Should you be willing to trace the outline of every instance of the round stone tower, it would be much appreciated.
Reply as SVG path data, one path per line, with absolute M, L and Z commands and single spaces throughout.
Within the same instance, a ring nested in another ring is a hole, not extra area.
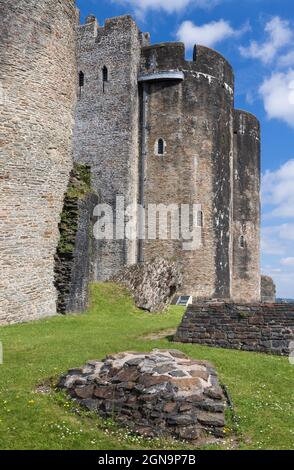
M 249 302 L 260 300 L 261 291 L 260 260 L 260 151 L 260 125 L 256 117 L 247 112 L 239 110 L 235 110 L 234 115 L 234 169 L 233 218 L 232 238 L 233 242 L 233 269 L 232 288 L 233 298 L 237 303 L 245 299 Z
M 184 279 L 181 293 L 192 295 L 196 298 L 210 298 L 229 299 L 231 295 L 232 251 L 230 238 L 232 209 L 233 120 L 234 94 L 234 76 L 230 64 L 217 52 L 202 46 L 195 46 L 193 61 L 185 61 L 185 49 L 183 43 L 164 43 L 157 45 L 143 48 L 142 73 L 139 79 L 142 88 L 141 95 L 142 118 L 141 143 L 142 166 L 141 171 L 141 202 L 147 207 L 151 204 L 164 204 L 174 214 L 178 205 L 191 205 L 190 228 L 195 230 L 196 244 L 187 242 L 187 237 L 182 236 L 177 240 L 175 235 L 168 234 L 168 239 L 144 241 L 141 248 L 141 259 L 149 260 L 158 255 L 176 259 L 182 267 Z M 184 207 L 180 212 L 180 219 L 183 223 Z M 169 218 L 168 230 L 173 219 Z M 150 230 L 150 219 L 148 225 Z
M 0 34 L 1 90 L 0 115 L 1 150 L 0 189 L 1 210 L 0 215 L 1 230 L 0 247 L 1 258 L 0 303 L 0 324 L 31 320 L 56 313 L 56 293 L 54 285 L 54 256 L 59 236 L 58 225 L 72 160 L 71 145 L 74 107 L 76 95 L 76 41 L 75 30 L 78 17 L 74 0 L 0 0 L 1 29 Z

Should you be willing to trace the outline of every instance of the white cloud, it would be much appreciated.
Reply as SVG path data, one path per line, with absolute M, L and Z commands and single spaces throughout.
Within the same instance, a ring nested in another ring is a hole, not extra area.
M 265 255 L 278 256 L 284 256 L 286 255 L 286 251 L 284 246 L 281 241 L 278 237 L 276 227 L 267 227 L 262 229 L 261 236 L 261 247 L 262 253 Z
M 289 67 L 294 66 L 294 50 L 290 50 L 290 51 L 283 55 L 282 55 L 278 61 L 279 68 L 280 67 Z
M 266 262 L 270 262 L 271 266 L 265 266 L 264 272 L 272 276 L 277 284 L 280 297 L 294 297 L 294 274 L 293 270 L 294 262 L 294 225 L 293 221 L 294 215 L 294 159 L 288 161 L 275 171 L 266 171 L 262 178 L 262 198 L 264 215 L 262 219 L 270 225 L 262 227 L 261 234 L 261 243 L 263 259 Z M 287 222 L 278 224 L 273 221 L 279 218 L 286 218 Z
M 267 255 L 278 256 L 283 256 L 285 260 L 288 254 L 294 255 L 294 224 L 289 223 L 285 223 L 285 224 L 263 227 L 261 231 L 261 239 L 262 253 Z
M 273 277 L 278 289 L 278 296 L 283 297 L 294 297 L 294 273 L 293 269 L 294 263 L 294 224 L 284 224 L 280 225 L 267 227 L 262 228 L 262 244 L 263 266 L 263 273 L 267 274 Z M 267 264 L 270 262 L 270 266 Z
M 215 21 L 199 26 L 195 25 L 192 21 L 184 21 L 180 26 L 177 32 L 177 39 L 185 43 L 188 48 L 192 48 L 195 44 L 199 44 L 211 47 L 222 41 L 231 37 L 235 37 L 239 36 L 249 29 L 248 25 L 239 30 L 234 30 L 228 21 L 221 19 L 219 21 Z
M 275 16 L 266 24 L 265 29 L 265 33 L 267 34 L 267 38 L 265 42 L 259 43 L 256 41 L 251 41 L 250 46 L 248 47 L 240 47 L 239 49 L 242 56 L 248 58 L 253 58 L 261 60 L 264 64 L 268 64 L 272 62 L 275 58 L 277 54 L 282 48 L 291 44 L 293 40 L 293 32 L 291 29 L 289 21 L 281 19 L 279 16 Z
M 287 240 L 293 242 L 294 240 L 294 224 L 286 223 L 287 224 L 282 224 L 279 228 L 279 235 L 282 241 L 283 240 Z M 294 248 L 292 243 L 291 242 L 292 249 Z
M 281 264 L 285 266 L 294 266 L 294 257 L 287 257 L 289 258 L 284 258 L 281 260 Z
M 292 270 L 279 271 L 272 267 L 267 267 L 263 269 L 263 273 L 273 277 L 275 283 L 277 287 L 277 297 L 288 298 L 294 298 L 294 276 L 293 267 Z
M 265 215 L 265 219 L 274 217 L 289 218 L 294 217 L 294 160 L 289 160 L 276 171 L 266 171 L 262 178 L 262 200 L 264 206 L 270 206 L 270 211 Z M 281 228 L 284 234 L 283 238 L 292 237 L 294 238 L 294 225 L 284 224 Z
M 179 12 L 190 6 L 201 8 L 212 8 L 223 0 L 112 0 L 113 4 L 114 3 L 129 5 L 135 11 L 136 15 L 142 18 L 148 10 L 162 10 L 169 13 Z
M 291 69 L 286 72 L 276 72 L 271 75 L 271 77 L 265 79 L 259 90 L 259 92 L 264 102 L 264 106 L 267 114 L 270 119 L 275 118 L 279 119 L 294 127 L 294 69 Z

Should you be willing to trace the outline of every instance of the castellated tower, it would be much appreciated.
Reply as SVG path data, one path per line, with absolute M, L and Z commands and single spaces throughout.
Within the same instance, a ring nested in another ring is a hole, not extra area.
M 76 112 L 76 123 L 74 135 L 74 160 L 79 163 L 84 163 L 91 167 L 93 189 L 98 193 L 101 202 L 115 208 L 116 196 L 124 196 L 126 205 L 137 203 L 139 178 L 138 173 L 139 149 L 138 145 L 139 133 L 139 112 L 138 79 L 142 43 L 146 40 L 130 16 L 120 17 L 106 20 L 104 27 L 100 27 L 95 18 L 91 16 L 87 18 L 87 23 L 79 28 L 78 49 L 79 95 Z M 126 264 L 137 263 L 137 242 L 125 241 L 123 233 L 120 240 L 97 242 L 93 265 L 94 277 L 99 280 L 105 280 Z
M 232 291 L 234 295 L 234 300 L 239 301 L 246 299 L 249 301 L 254 301 L 259 298 L 261 290 L 260 261 L 260 126 L 255 116 L 243 111 L 235 110 L 234 115 L 234 152 L 233 175 L 233 212 L 232 233 L 233 255 L 233 268 Z
M 117 194 L 125 196 L 127 204 L 138 201 L 146 210 L 152 205 L 194 205 L 198 207 L 192 222 L 200 235 L 198 246 L 189 250 L 184 247 L 182 238 L 154 239 L 150 239 L 147 226 L 138 218 L 136 223 L 141 232 L 146 228 L 147 239 L 133 242 L 122 240 L 97 242 L 93 263 L 95 279 L 105 280 L 125 265 L 152 260 L 158 255 L 177 261 L 183 273 L 182 294 L 191 295 L 196 299 L 220 299 L 247 302 L 260 300 L 259 236 L 260 214 L 260 133 L 258 121 L 247 113 L 234 110 L 234 76 L 231 65 L 217 52 L 202 46 L 195 46 L 192 62 L 185 59 L 185 49 L 183 43 L 164 43 L 150 46 L 148 34 L 142 34 L 130 16 L 114 18 L 106 21 L 102 28 L 91 15 L 79 31 L 79 100 L 77 105 L 75 135 L 75 161 L 91 165 L 92 183 L 102 201 L 114 207 Z M 169 228 L 172 218 L 167 217 Z
M 0 131 L 1 135 L 0 188 L 0 223 L 1 227 L 0 248 L 1 277 L 0 282 L 0 324 L 40 318 L 44 316 L 56 314 L 56 291 L 54 285 L 54 256 L 59 236 L 58 225 L 69 174 L 72 164 L 71 144 L 73 121 L 73 113 L 76 95 L 76 44 L 75 29 L 78 18 L 74 0 L 0 0 L 0 15 L 1 19 L 0 42 L 1 81 L 0 86 Z
M 0 36 L 1 81 L 0 86 L 0 141 L 1 145 L 0 166 L 1 229 L 0 242 L 0 324 L 31 320 L 55 314 L 57 297 L 55 285 L 60 287 L 59 298 L 81 288 L 73 297 L 84 299 L 88 279 L 107 280 L 124 266 L 151 260 L 160 256 L 176 261 L 183 274 L 183 282 L 180 294 L 192 296 L 196 299 L 219 299 L 242 302 L 260 301 L 259 231 L 260 223 L 260 128 L 255 116 L 234 109 L 234 76 L 230 64 L 217 52 L 202 46 L 195 46 L 193 60 L 185 60 L 185 49 L 183 43 L 164 43 L 150 46 L 149 33 L 141 33 L 131 16 L 108 19 L 102 27 L 93 16 L 88 17 L 85 24 L 77 28 L 78 16 L 74 0 L 0 0 L 1 29 Z M 91 174 L 91 204 L 83 206 L 82 218 L 76 225 L 81 232 L 71 241 L 77 250 L 72 253 L 74 269 L 70 263 L 64 278 L 65 266 L 53 266 L 60 235 L 58 225 L 68 202 L 65 194 L 73 162 Z M 124 206 L 140 204 L 146 211 L 146 221 L 137 213 L 123 215 L 117 226 L 119 230 L 107 235 L 109 239 L 92 242 L 89 225 L 102 215 L 91 208 L 98 199 L 107 208 L 117 209 L 117 196 L 124 197 Z M 172 232 L 171 206 L 179 208 L 180 236 L 175 237 L 168 233 L 166 240 L 157 236 L 155 211 L 155 227 L 151 225 L 148 215 L 149 206 L 163 207 L 166 212 L 166 226 Z M 183 206 L 194 207 L 186 228 L 197 230 L 198 240 L 195 246 L 188 243 L 183 234 Z M 131 219 L 138 234 L 145 232 L 145 239 L 126 239 L 124 230 Z M 62 277 L 54 285 L 54 270 Z
M 183 250 L 183 241 L 146 241 L 144 248 L 144 259 L 150 259 L 158 252 L 163 256 L 175 257 L 181 266 L 184 275 L 183 292 L 199 298 L 230 298 L 231 261 L 230 256 L 230 230 L 232 203 L 231 192 L 232 185 L 231 172 L 233 153 L 232 145 L 234 80 L 232 70 L 228 62 L 215 52 L 204 47 L 195 47 L 193 61 L 189 62 L 185 60 L 185 49 L 182 43 L 162 44 L 144 48 L 142 52 L 142 85 L 144 89 L 147 119 L 142 131 L 146 150 L 145 167 L 145 204 L 156 203 L 200 204 L 195 222 L 202 229 L 201 245 L 195 249 Z M 158 155 L 157 143 L 161 138 L 164 142 L 164 155 Z M 178 79 L 175 71 L 181 71 L 183 76 Z

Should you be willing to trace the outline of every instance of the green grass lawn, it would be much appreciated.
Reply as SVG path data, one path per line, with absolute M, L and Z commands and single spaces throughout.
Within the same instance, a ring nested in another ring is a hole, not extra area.
M 86 314 L 64 317 L 57 317 L 32 323 L 0 328 L 0 337 L 4 351 L 4 364 L 0 366 L 0 449 L 118 449 L 156 448 L 165 445 L 161 442 L 139 440 L 94 417 L 75 413 L 70 409 L 70 405 L 55 392 L 43 394 L 36 391 L 37 386 L 49 377 L 57 377 L 69 368 L 82 365 L 89 359 L 101 359 L 107 354 L 126 350 L 149 351 L 154 348 L 177 348 L 194 358 L 211 360 L 217 368 L 221 381 L 226 384 L 232 396 L 238 418 L 238 438 L 234 445 L 242 449 L 294 449 L 294 367 L 289 364 L 288 359 L 259 354 L 210 348 L 197 345 L 171 344 L 167 338 L 155 340 L 143 338 L 154 332 L 174 328 L 178 325 L 183 314 L 183 308 L 173 306 L 164 314 L 149 314 L 138 310 L 124 289 L 112 284 L 93 285 L 91 306 Z M 221 448 L 230 447 L 230 438 L 226 439 Z M 172 444 L 165 443 L 170 449 Z

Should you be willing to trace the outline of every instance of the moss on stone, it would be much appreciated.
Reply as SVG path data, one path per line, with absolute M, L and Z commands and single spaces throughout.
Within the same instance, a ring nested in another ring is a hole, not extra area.
M 75 248 L 75 239 L 78 226 L 78 206 L 79 200 L 84 199 L 91 191 L 91 172 L 88 166 L 80 164 L 75 164 L 71 173 L 67 191 L 64 200 L 64 206 L 61 215 L 61 220 L 59 225 L 60 237 L 57 250 L 58 255 L 73 253 Z

